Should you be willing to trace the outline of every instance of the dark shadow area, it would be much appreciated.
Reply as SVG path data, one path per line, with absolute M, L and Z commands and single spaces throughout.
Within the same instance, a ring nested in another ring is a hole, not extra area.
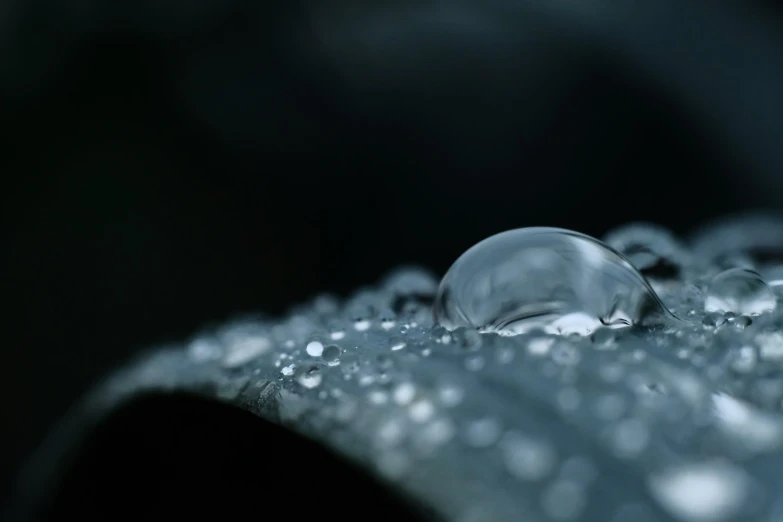
M 99 425 L 78 455 L 52 500 L 36 517 L 25 516 L 22 520 L 195 520 L 203 518 L 206 513 L 219 514 L 222 520 L 251 517 L 255 520 L 278 520 L 285 516 L 295 520 L 321 520 L 333 516 L 342 521 L 360 521 L 377 518 L 410 522 L 438 520 L 393 493 L 368 474 L 311 441 L 244 411 L 215 402 L 184 395 L 154 395 L 133 401 L 117 410 Z

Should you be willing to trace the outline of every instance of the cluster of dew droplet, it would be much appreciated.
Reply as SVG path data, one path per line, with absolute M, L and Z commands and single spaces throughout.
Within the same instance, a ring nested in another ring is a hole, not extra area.
M 341 450 L 374 464 L 390 480 L 410 480 L 411 474 L 445 462 L 457 473 L 477 473 L 469 465 L 472 454 L 484 465 L 480 486 L 502 494 L 514 505 L 521 491 L 531 500 L 524 508 L 532 520 L 671 520 L 693 522 L 750 519 L 775 510 L 773 495 L 781 494 L 768 466 L 777 460 L 783 467 L 783 317 L 776 302 L 783 277 L 783 220 L 754 216 L 719 222 L 684 242 L 657 225 L 633 224 L 608 233 L 602 241 L 575 232 L 551 228 L 529 228 L 505 232 L 478 243 L 457 260 L 440 283 L 422 269 L 396 271 L 376 287 L 361 290 L 345 301 L 324 295 L 294 310 L 283 322 L 259 318 L 237 321 L 194 340 L 188 348 L 192 362 L 279 383 L 282 419 L 311 427 Z M 594 488 L 618 464 L 639 480 L 642 493 L 601 497 Z M 470 498 L 454 504 L 455 513 L 469 508 Z

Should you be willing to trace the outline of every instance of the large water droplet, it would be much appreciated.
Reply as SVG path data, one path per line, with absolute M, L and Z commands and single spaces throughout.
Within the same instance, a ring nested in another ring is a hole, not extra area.
M 710 312 L 731 312 L 741 315 L 749 316 L 756 315 L 773 310 L 776 305 L 776 298 L 772 290 L 755 271 L 743 268 L 733 268 L 722 272 L 714 277 L 711 282 L 705 300 L 705 311 Z
M 559 228 L 532 227 L 507 231 L 485 239 L 468 250 L 453 264 L 441 282 L 436 299 L 434 311 L 435 321 L 449 329 L 463 326 L 506 335 L 515 335 L 536 328 L 544 328 L 556 333 L 571 333 L 573 329 L 567 327 L 571 318 L 580 323 L 576 333 L 587 333 L 603 325 L 615 327 L 659 321 L 672 317 L 645 279 L 624 257 L 592 237 Z

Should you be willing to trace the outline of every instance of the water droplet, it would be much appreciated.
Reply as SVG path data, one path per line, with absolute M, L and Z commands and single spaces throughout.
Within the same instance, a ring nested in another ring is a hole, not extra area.
M 741 507 L 749 492 L 750 480 L 741 470 L 722 460 L 715 460 L 698 463 L 687 464 L 671 468 L 650 477 L 648 484 L 653 497 L 672 515 L 684 521 L 693 522 L 711 522 L 733 519 Z
M 364 331 L 368 330 L 371 326 L 371 321 L 368 319 L 359 319 L 354 321 L 354 329 L 361 332 Z
M 435 419 L 427 423 L 420 431 L 415 434 L 416 439 L 416 443 L 418 450 L 424 453 L 430 453 L 447 442 L 452 439 L 456 431 L 456 429 L 452 421 L 442 418 L 440 419 Z
M 776 305 L 776 298 L 771 288 L 765 283 L 757 272 L 743 268 L 734 268 L 724 271 L 714 277 L 709 286 L 705 301 L 705 312 L 731 312 L 741 315 L 758 315 L 773 310 Z
M 415 422 L 423 423 L 431 419 L 435 413 L 435 408 L 432 402 L 424 399 L 420 399 L 410 404 L 408 408 L 410 418 Z
M 397 418 L 392 417 L 382 421 L 378 428 L 377 432 L 378 442 L 380 446 L 389 447 L 399 445 L 404 439 L 406 435 L 406 430 L 404 424 Z
M 393 311 L 389 310 L 383 310 L 380 315 L 380 322 L 381 328 L 388 331 L 395 327 L 396 325 L 395 315 Z
M 670 231 L 656 225 L 647 223 L 632 223 L 609 232 L 604 238 L 604 242 L 625 256 L 644 275 L 648 277 L 669 278 L 678 276 L 683 267 L 689 263 L 687 251 Z
M 281 374 L 285 376 L 290 376 L 294 374 L 295 366 L 295 364 L 291 364 L 281 369 Z
M 313 340 L 306 345 L 306 350 L 307 354 L 313 357 L 319 357 L 322 355 L 324 348 L 323 344 L 319 341 Z
M 435 321 L 452 330 L 459 326 L 507 335 L 515 335 L 536 328 L 555 327 L 556 332 L 575 329 L 579 334 L 589 333 L 601 324 L 616 327 L 655 321 L 672 317 L 645 279 L 626 259 L 594 238 L 562 229 L 534 227 L 507 231 L 484 240 L 467 251 L 452 265 L 440 284 L 434 310 Z
M 467 351 L 472 351 L 477 350 L 481 347 L 482 341 L 482 335 L 476 330 L 471 328 L 459 327 L 452 332 L 453 337 L 460 347 Z
M 398 385 L 394 390 L 393 395 L 395 402 L 399 405 L 407 405 L 411 403 L 414 398 L 416 394 L 416 388 L 411 382 L 405 382 Z
M 400 336 L 391 336 L 388 341 L 390 351 L 398 351 L 403 349 L 407 346 L 405 342 Z
M 723 313 L 718 311 L 714 311 L 705 315 L 702 321 L 703 325 L 710 328 L 716 328 L 726 323 L 726 319 Z
M 731 325 L 739 329 L 744 329 L 748 327 L 752 322 L 752 318 L 745 316 L 740 316 L 733 320 Z
M 438 396 L 441 403 L 448 407 L 452 407 L 458 405 L 462 400 L 464 396 L 464 390 L 455 384 L 445 383 L 438 388 Z
M 507 432 L 500 441 L 499 445 L 504 457 L 504 462 L 509 473 L 522 480 L 535 481 L 542 479 L 550 473 L 557 459 L 554 449 L 546 442 L 533 439 L 516 432 Z
M 483 418 L 468 423 L 465 427 L 463 434 L 464 440 L 469 445 L 478 448 L 483 448 L 491 446 L 498 441 L 502 432 L 502 428 L 500 424 L 496 419 L 490 418 Z
M 342 350 L 339 346 L 335 345 L 329 345 L 324 347 L 320 357 L 330 366 L 336 366 L 340 364 L 340 358 Z
M 381 390 L 372 390 L 367 397 L 369 402 L 376 405 L 382 405 L 388 403 L 388 395 L 385 391 Z
M 296 377 L 297 382 L 304 387 L 310 389 L 318 387 L 321 383 L 323 378 L 319 366 L 315 365 L 311 365 L 300 368 Z

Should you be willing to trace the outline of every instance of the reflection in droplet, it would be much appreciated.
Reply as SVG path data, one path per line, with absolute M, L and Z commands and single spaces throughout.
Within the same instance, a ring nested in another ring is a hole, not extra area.
M 551 329 L 551 333 L 590 333 L 602 324 L 614 327 L 645 323 L 672 317 L 646 281 L 626 259 L 594 238 L 563 229 L 534 227 L 508 231 L 488 238 L 471 248 L 454 263 L 441 282 L 436 299 L 434 313 L 436 322 L 450 329 L 463 326 L 506 335 L 515 335 L 537 328 Z
M 705 300 L 705 311 L 710 312 L 731 312 L 741 315 L 749 316 L 758 315 L 773 310 L 776 305 L 776 298 L 772 290 L 755 271 L 743 268 L 734 268 L 724 271 L 714 277 L 709 286 Z

